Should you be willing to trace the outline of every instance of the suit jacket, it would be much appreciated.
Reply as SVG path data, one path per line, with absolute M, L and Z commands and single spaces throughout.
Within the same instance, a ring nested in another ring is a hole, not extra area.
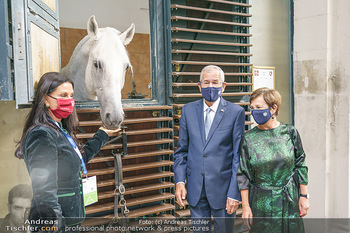
M 227 197 L 238 200 L 241 200 L 236 177 L 239 164 L 239 146 L 241 137 L 244 133 L 245 113 L 243 108 L 235 104 L 229 102 L 220 97 L 221 99 L 210 129 L 207 140 L 205 140 L 204 127 L 204 116 L 203 99 L 186 104 L 182 109 L 179 134 L 179 139 L 174 157 L 174 163 L 175 183 L 187 181 L 187 200 L 192 207 L 198 203 L 204 181 L 207 198 L 212 208 L 217 209 L 225 208 Z
M 24 158 L 32 183 L 33 192 L 32 211 L 34 207 L 42 210 L 48 208 L 56 213 L 56 217 L 63 222 L 64 225 L 75 225 L 83 221 L 85 217 L 85 209 L 83 199 L 82 190 L 81 163 L 79 157 L 61 130 L 54 130 L 51 128 L 43 126 L 37 126 L 28 133 L 24 145 Z M 84 147 L 84 152 L 82 155 L 86 163 L 96 155 L 100 148 L 105 144 L 109 137 L 104 131 L 99 130 L 87 143 Z

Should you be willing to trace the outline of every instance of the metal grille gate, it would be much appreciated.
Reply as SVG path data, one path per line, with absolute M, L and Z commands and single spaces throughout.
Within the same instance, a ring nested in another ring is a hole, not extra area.
M 142 218 L 148 216 L 154 216 L 170 218 L 174 218 L 174 185 L 172 181 L 173 173 L 171 170 L 173 150 L 173 125 L 172 110 L 171 106 L 149 106 L 147 107 L 140 107 L 124 108 L 126 115 L 126 119 L 122 122 L 126 127 L 127 145 L 128 155 L 122 157 L 124 183 L 126 190 L 124 194 L 129 212 L 128 217 L 137 221 L 128 223 L 132 225 L 137 225 L 138 218 Z M 98 187 L 98 202 L 90 206 L 86 207 L 86 213 L 88 217 L 100 217 L 95 219 L 89 219 L 84 222 L 82 226 L 94 226 L 108 223 L 114 216 L 114 189 L 115 189 L 113 157 L 112 152 L 122 150 L 122 143 L 117 141 L 102 148 L 99 154 L 88 163 L 88 177 L 97 175 Z M 81 133 L 76 136 L 83 141 L 89 138 L 91 138 L 101 124 L 99 113 L 99 109 L 78 109 Z M 147 225 L 142 224 L 143 228 Z

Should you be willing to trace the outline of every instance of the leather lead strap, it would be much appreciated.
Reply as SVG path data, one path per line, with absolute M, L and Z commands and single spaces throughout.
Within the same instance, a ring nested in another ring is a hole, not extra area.
M 127 208 L 126 204 L 126 200 L 124 198 L 125 191 L 125 187 L 123 184 L 122 157 L 127 155 L 127 148 L 126 137 L 125 128 L 127 127 L 122 127 L 123 131 L 122 135 L 123 143 L 123 152 L 121 153 L 117 153 L 111 152 L 114 157 L 114 165 L 115 179 L 114 202 L 114 217 L 112 221 L 107 226 L 111 226 L 116 223 L 118 223 L 119 218 L 118 211 L 119 213 L 118 205 L 120 206 L 121 210 L 121 223 L 122 229 L 121 233 L 128 233 L 129 231 L 127 227 L 127 219 L 129 211 Z M 108 227 L 104 231 L 107 232 Z M 118 139 L 120 138 L 119 136 Z

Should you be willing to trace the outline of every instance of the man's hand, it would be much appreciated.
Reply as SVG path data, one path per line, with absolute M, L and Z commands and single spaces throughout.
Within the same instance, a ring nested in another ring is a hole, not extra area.
M 177 200 L 180 205 L 180 206 L 184 207 L 185 205 L 183 201 L 184 200 L 186 199 L 187 191 L 185 187 L 185 184 L 183 183 L 180 183 L 176 184 L 176 186 L 175 195 Z
M 228 214 L 232 214 L 238 209 L 239 203 L 238 201 L 233 200 L 229 198 L 227 198 L 226 209 Z

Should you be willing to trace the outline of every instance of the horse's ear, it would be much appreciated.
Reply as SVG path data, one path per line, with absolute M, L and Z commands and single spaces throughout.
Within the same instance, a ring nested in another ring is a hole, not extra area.
M 120 38 L 125 46 L 129 44 L 133 38 L 135 31 L 135 25 L 132 23 L 130 27 L 124 32 L 120 35 Z
M 98 36 L 99 31 L 98 29 L 98 25 L 97 23 L 94 15 L 92 15 L 89 19 L 87 23 L 87 27 L 88 35 L 91 37 L 93 37 L 97 38 Z

